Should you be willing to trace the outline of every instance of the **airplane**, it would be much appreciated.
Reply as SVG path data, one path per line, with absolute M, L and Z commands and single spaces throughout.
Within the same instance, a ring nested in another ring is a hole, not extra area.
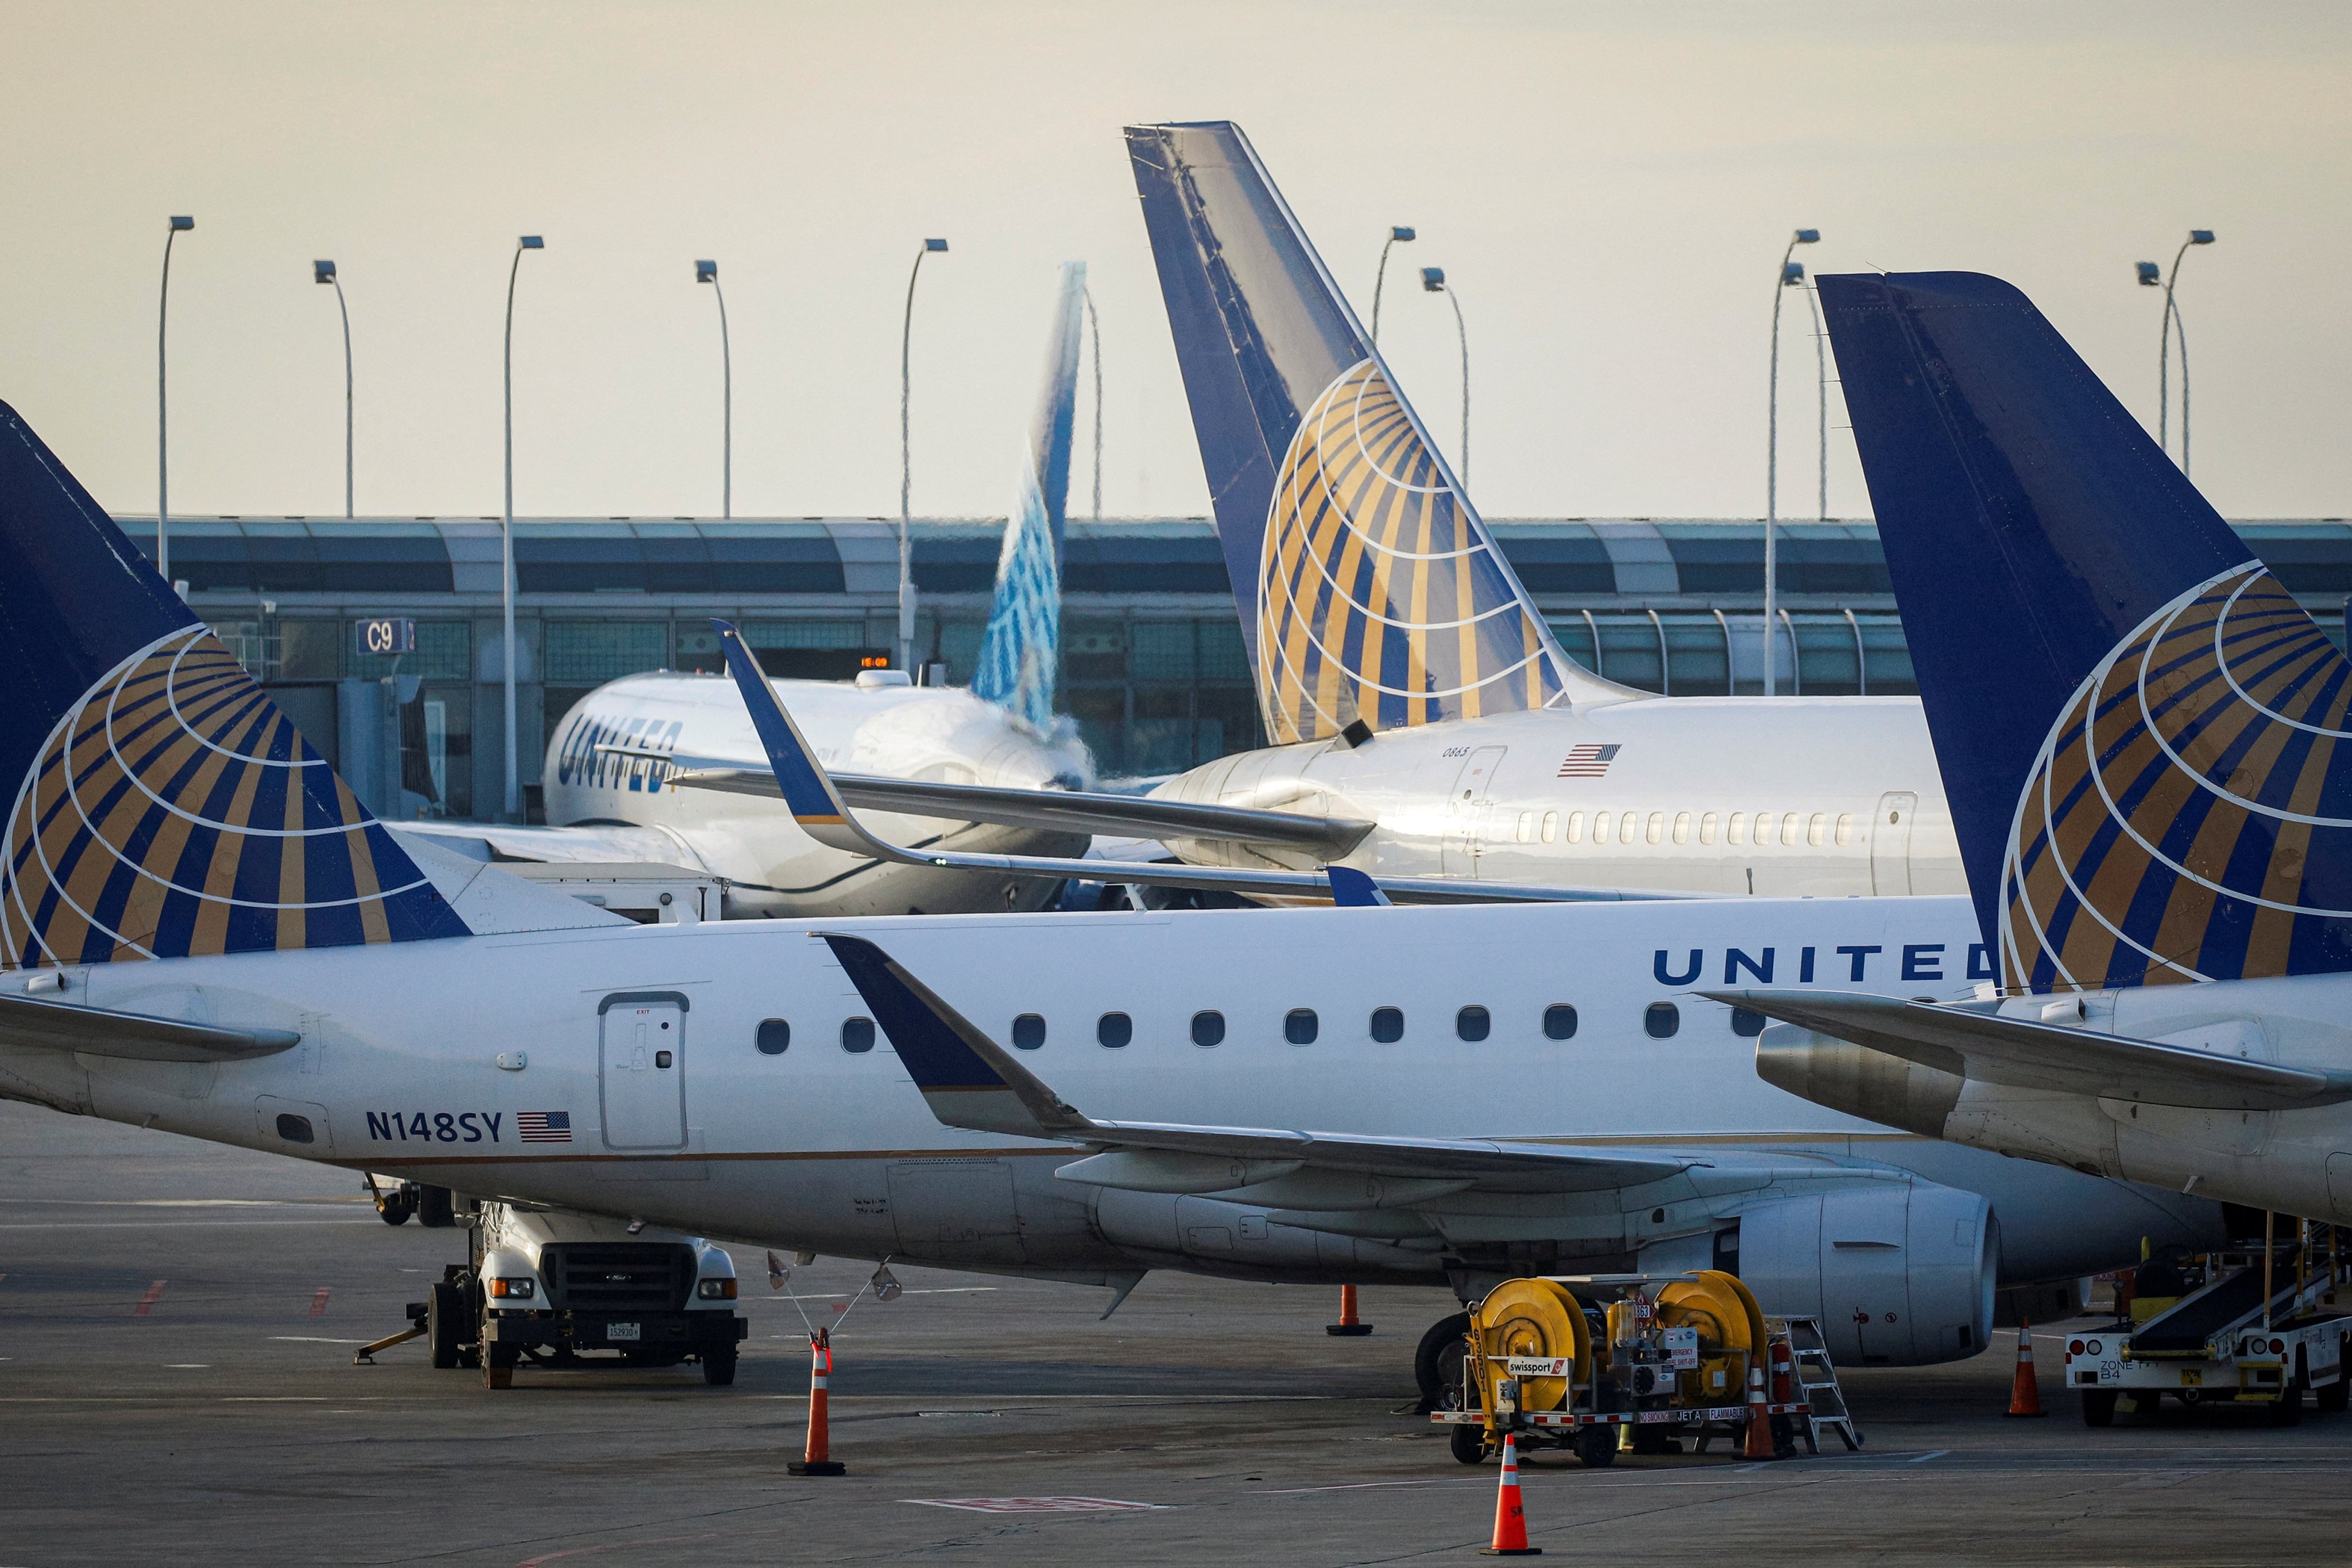
M 1996 1285 L 2077 1277 L 2137 1257 L 2141 1238 L 2194 1247 L 2220 1234 L 2214 1204 L 1932 1141 L 1810 1104 L 1747 1071 L 1748 1017 L 1686 994 L 1717 974 L 1826 987 L 1896 973 L 1906 990 L 1962 995 L 1984 964 L 1963 899 L 1782 899 L 867 917 L 857 930 L 1096 1119 L 1034 1135 L 941 1124 L 877 1035 L 899 1020 L 815 935 L 838 923 L 776 919 L 639 925 L 377 822 L 16 413 L 0 404 L 0 646 L 17 718 L 0 737 L 0 779 L 14 779 L 0 863 L 0 1094 L 59 1110 L 458 1190 L 772 1247 L 1128 1288 L 1162 1266 L 1272 1281 L 1417 1283 L 1465 1299 L 1528 1270 L 1654 1269 L 1733 1259 L 1772 1311 L 1822 1314 L 1842 1357 L 1891 1366 L 1964 1357 L 1986 1343 Z M 791 726 L 737 636 L 721 642 L 772 765 L 788 749 L 795 815 L 851 815 Z M 1423 1341 L 1417 1377 L 1459 1333 L 1451 1314 Z
M 2352 665 L 2022 293 L 1980 274 L 1928 273 L 1821 278 L 1822 300 L 1964 852 L 1982 942 L 2000 962 L 1979 998 L 1963 1000 L 1727 988 L 1710 993 L 1785 1021 L 1759 1041 L 1758 1072 L 1822 1104 L 1956 1143 L 2340 1224 L 2352 1218 L 2352 753 L 2342 752 Z
M 1781 895 L 1959 894 L 1967 890 L 1925 723 L 1914 697 L 1657 697 L 1594 676 L 1565 655 L 1238 126 L 1221 123 L 1129 126 L 1125 133 L 1271 747 L 1226 756 L 1160 783 L 1140 800 L 1064 803 L 1063 818 L 1099 834 L 1158 840 L 1182 863 L 1121 866 L 1121 879 L 1281 902 L 1319 896 L 1318 867 L 1337 863 L 1370 873 L 1415 900 L 1486 887 L 1493 896 L 1534 897 L 1539 888 Z M 1160 815 L 1189 808 L 1252 814 L 1190 822 Z M 729 787 L 772 793 L 763 772 L 737 770 Z

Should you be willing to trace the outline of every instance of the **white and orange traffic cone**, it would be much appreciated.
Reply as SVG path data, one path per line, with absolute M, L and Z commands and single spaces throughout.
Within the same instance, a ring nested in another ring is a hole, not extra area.
M 1762 1365 L 1751 1363 L 1748 1375 L 1748 1413 L 1742 1458 L 1750 1460 L 1770 1460 L 1778 1457 L 1772 1433 Z
M 845 1475 L 845 1466 L 829 1458 L 829 1377 L 832 1361 L 828 1329 L 818 1329 L 812 1333 L 812 1372 L 808 1422 L 803 1459 L 787 1463 L 788 1473 L 794 1476 L 835 1477 Z
M 1505 1433 L 1501 1469 L 1492 1543 L 1480 1553 L 1487 1555 L 1542 1555 L 1542 1549 L 1529 1546 L 1522 1504 L 1515 1433 Z
M 2039 1398 L 2037 1376 L 2035 1371 L 2030 1322 L 2021 1319 L 2018 1332 L 2019 1347 L 2010 1406 L 2005 1415 L 2011 1417 L 2040 1417 L 2045 1416 Z
M 1344 1284 L 1341 1288 L 1340 1321 L 1326 1326 L 1327 1334 L 1338 1337 L 1360 1337 L 1371 1334 L 1374 1325 L 1361 1322 L 1358 1315 L 1357 1286 Z

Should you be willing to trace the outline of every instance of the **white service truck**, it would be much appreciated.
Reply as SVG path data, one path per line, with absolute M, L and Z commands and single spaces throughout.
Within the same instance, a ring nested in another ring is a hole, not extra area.
M 472 1201 L 469 1262 L 450 1267 L 425 1302 L 410 1303 L 409 1318 L 425 1331 L 434 1367 L 478 1366 L 488 1388 L 508 1388 L 518 1365 L 668 1367 L 697 1361 L 708 1385 L 731 1385 L 747 1324 L 735 1310 L 739 1283 L 728 1251 L 698 1237 L 569 1211 L 488 1200 Z

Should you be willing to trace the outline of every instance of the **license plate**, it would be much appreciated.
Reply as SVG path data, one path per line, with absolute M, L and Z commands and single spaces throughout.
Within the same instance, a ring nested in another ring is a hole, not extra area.
M 641 1325 L 635 1322 L 613 1322 L 605 1330 L 607 1339 L 616 1342 L 633 1342 L 641 1340 Z

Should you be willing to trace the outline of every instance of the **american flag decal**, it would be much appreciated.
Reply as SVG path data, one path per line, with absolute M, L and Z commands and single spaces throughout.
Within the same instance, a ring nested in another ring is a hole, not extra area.
M 1622 748 L 1618 744 L 1584 743 L 1573 747 L 1561 764 L 1556 776 L 1560 779 L 1604 777 L 1610 765 Z
M 521 1112 L 517 1114 L 517 1125 L 520 1139 L 523 1143 L 572 1143 L 571 1121 L 568 1112 Z

